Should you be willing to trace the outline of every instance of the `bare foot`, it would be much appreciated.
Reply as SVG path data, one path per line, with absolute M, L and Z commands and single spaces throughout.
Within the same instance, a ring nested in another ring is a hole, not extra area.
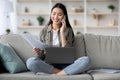
M 60 73 L 58 72 L 62 71 L 56 68 L 53 69 L 53 74 Z
M 56 73 L 56 75 L 67 75 L 64 70 L 59 71 L 61 72 Z

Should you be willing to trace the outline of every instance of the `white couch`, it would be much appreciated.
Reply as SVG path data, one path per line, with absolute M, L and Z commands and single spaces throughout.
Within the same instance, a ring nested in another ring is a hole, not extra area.
M 80 35 L 75 37 L 76 54 L 76 58 L 86 55 L 90 57 L 91 61 L 91 69 L 89 70 L 96 69 L 106 68 L 109 69 L 120 69 L 120 37 L 118 36 L 107 36 L 99 35 L 87 34 L 83 34 L 85 35 Z M 46 75 L 36 75 L 33 73 L 28 71 L 26 72 L 22 72 L 13 74 L 7 73 L 1 73 L 0 76 L 0 80 L 120 80 L 120 73 L 111 73 L 95 72 L 80 74 L 76 75 L 64 76 Z M 30 57 L 34 56 L 34 53 L 32 51 L 32 47 L 23 39 L 20 35 L 16 34 L 11 34 L 7 35 L 1 35 L 0 38 L 0 43 L 4 43 L 2 42 L 8 43 L 13 47 L 17 54 L 24 62 Z

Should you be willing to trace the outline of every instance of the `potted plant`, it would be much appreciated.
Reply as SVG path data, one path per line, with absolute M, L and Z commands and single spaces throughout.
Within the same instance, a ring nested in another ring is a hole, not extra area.
M 114 5 L 110 4 L 109 6 L 108 4 L 108 9 L 112 10 L 110 11 L 113 12 L 115 8 L 115 6 Z
M 25 31 L 23 33 L 25 34 L 29 32 Z
M 39 23 L 39 25 L 42 25 L 44 21 L 44 18 L 42 16 L 38 16 L 37 19 Z
M 82 33 L 79 31 L 77 31 L 76 34 L 79 35 Z
M 6 29 L 6 33 L 8 34 L 12 31 L 10 29 Z

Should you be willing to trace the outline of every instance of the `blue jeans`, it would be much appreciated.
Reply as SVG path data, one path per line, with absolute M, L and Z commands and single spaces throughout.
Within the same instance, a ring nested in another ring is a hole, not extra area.
M 90 59 L 88 57 L 84 56 L 85 57 L 81 57 L 74 61 L 75 62 L 69 65 L 63 69 L 67 75 L 72 75 L 85 72 L 87 70 L 90 68 Z M 54 69 L 53 65 L 48 64 L 41 60 L 40 58 L 36 57 L 33 57 L 29 58 L 26 62 L 27 68 L 31 71 L 37 73 L 38 72 L 42 72 L 52 74 L 53 73 L 53 69 Z

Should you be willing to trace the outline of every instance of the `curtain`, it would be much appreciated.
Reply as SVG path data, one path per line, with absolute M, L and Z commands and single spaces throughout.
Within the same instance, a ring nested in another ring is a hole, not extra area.
M 3 13 L 5 8 L 5 4 L 4 0 L 0 0 L 0 35 L 5 33 L 5 29 L 6 29 L 5 25 L 6 17 L 5 19 L 5 14 Z
M 5 34 L 6 34 L 6 29 L 10 29 L 11 31 L 11 33 L 17 33 L 17 26 L 16 28 L 17 24 L 17 20 L 16 22 L 17 19 L 16 18 L 16 10 L 15 12 L 16 8 L 15 10 L 16 6 L 16 0 L 11 0 L 9 1 L 13 4 L 12 5 L 10 8 L 8 5 L 8 0 L 0 0 L 0 35 Z M 12 11 L 10 11 L 11 9 L 11 7 L 13 7 Z

